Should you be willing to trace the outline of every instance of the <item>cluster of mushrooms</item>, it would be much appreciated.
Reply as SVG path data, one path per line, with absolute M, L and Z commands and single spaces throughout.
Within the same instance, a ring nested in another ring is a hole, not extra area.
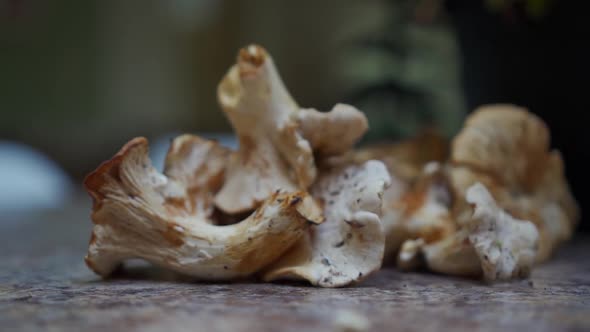
M 218 86 L 218 99 L 239 140 L 239 148 L 235 151 L 197 136 L 183 135 L 174 139 L 166 157 L 163 175 L 153 167 L 148 156 L 148 141 L 144 138 L 136 138 L 127 143 L 114 157 L 102 164 L 85 179 L 85 186 L 93 199 L 92 217 L 94 225 L 85 262 L 94 272 L 106 278 L 127 259 L 140 258 L 162 267 L 202 280 L 222 281 L 254 277 L 266 281 L 285 279 L 306 281 L 319 287 L 340 287 L 357 283 L 379 269 L 384 261 L 395 262 L 402 269 L 426 268 L 440 273 L 498 280 L 527 276 L 533 265 L 547 258 L 558 244 L 570 237 L 578 217 L 578 209 L 566 183 L 560 152 L 549 150 L 549 132 L 540 119 L 523 109 L 508 105 L 485 106 L 474 112 L 451 144 L 434 133 L 426 132 L 408 141 L 359 149 L 352 148 L 369 127 L 362 112 L 349 105 L 337 104 L 329 113 L 299 107 L 286 89 L 269 54 L 260 46 L 252 45 L 240 50 L 237 59 Z

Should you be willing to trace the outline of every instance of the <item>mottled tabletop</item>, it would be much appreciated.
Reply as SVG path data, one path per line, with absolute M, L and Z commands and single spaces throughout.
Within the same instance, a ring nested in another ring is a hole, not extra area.
M 233 283 L 198 283 L 139 263 L 131 264 L 111 280 L 101 280 L 85 267 L 83 259 L 90 232 L 89 207 L 86 199 L 60 211 L 48 211 L 21 216 L 0 216 L 0 331 L 132 331 L 136 330 L 195 331 L 365 331 L 403 330 L 410 331 L 446 330 L 590 331 L 590 235 L 578 235 L 572 242 L 560 249 L 553 259 L 535 269 L 530 279 L 489 285 L 477 280 L 455 278 L 425 273 L 402 273 L 388 266 L 356 287 L 335 289 L 317 289 L 304 284 L 283 283 L 267 284 L 244 281 Z

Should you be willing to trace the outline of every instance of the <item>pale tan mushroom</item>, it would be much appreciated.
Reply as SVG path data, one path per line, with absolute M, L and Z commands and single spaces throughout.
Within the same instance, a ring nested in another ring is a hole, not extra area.
M 537 226 L 540 236 L 537 260 L 542 261 L 548 258 L 558 244 L 570 237 L 577 222 L 579 213 L 577 205 L 571 194 L 563 172 L 563 164 L 559 151 L 550 151 L 548 129 L 541 119 L 522 108 L 511 105 L 490 105 L 479 108 L 467 120 L 464 127 L 454 140 L 452 145 L 451 160 L 454 169 L 451 174 L 453 185 L 459 196 L 464 195 L 466 189 L 476 182 L 482 182 L 488 187 L 500 206 L 516 217 L 532 221 Z
M 469 240 L 480 260 L 484 276 L 487 280 L 504 279 L 528 276 L 534 264 L 539 234 L 534 224 L 529 221 L 516 219 L 498 207 L 495 201 L 485 186 L 480 183 L 476 183 L 467 190 L 466 201 L 474 206 L 474 211 L 469 229 Z
M 578 208 L 570 192 L 563 173 L 563 165 L 559 151 L 549 151 L 549 133 L 543 122 L 537 117 L 518 107 L 507 105 L 494 105 L 481 108 L 468 118 L 464 128 L 453 141 L 450 163 L 444 167 L 445 187 L 448 192 L 452 193 L 453 201 L 436 207 L 440 214 L 451 220 L 457 230 L 436 241 L 430 241 L 424 232 L 410 233 L 407 226 L 416 213 L 400 218 L 403 233 L 407 238 L 398 257 L 399 266 L 412 268 L 422 261 L 431 269 L 442 273 L 458 275 L 483 275 L 488 279 L 506 279 L 527 275 L 534 262 L 546 259 L 560 242 L 570 237 L 578 215 Z M 433 205 L 426 200 L 418 200 L 419 211 Z M 421 215 L 432 224 L 440 223 L 440 219 L 434 216 Z M 420 181 L 408 193 L 416 192 Z M 472 208 L 471 204 L 476 204 L 475 215 Z
M 396 258 L 398 267 L 404 270 L 412 270 L 424 264 L 430 269 L 441 273 L 464 276 L 481 275 L 480 263 L 473 249 L 465 239 L 469 232 L 461 229 L 453 212 L 453 207 L 458 199 L 465 199 L 455 195 L 448 176 L 449 168 L 438 163 L 434 162 L 425 166 L 421 175 L 413 186 L 395 202 L 391 203 L 390 211 L 399 211 L 400 216 L 397 220 L 396 228 L 391 231 L 397 231 L 403 235 L 396 238 L 397 242 L 393 244 L 386 244 L 386 254 L 390 255 L 389 260 Z M 473 211 L 468 208 L 466 212 L 470 221 Z M 387 251 L 393 245 L 399 247 L 399 251 L 391 249 Z M 388 239 L 395 235 L 390 233 Z
M 414 270 L 423 265 L 422 257 L 422 253 L 426 244 L 423 238 L 419 238 L 415 240 L 413 239 L 405 240 L 402 244 L 397 257 L 397 265 L 399 269 L 404 270 Z
M 498 207 L 488 190 L 480 183 L 476 183 L 467 190 L 466 201 L 474 206 L 473 212 L 467 224 L 458 231 L 436 242 L 429 244 L 422 239 L 414 240 L 407 240 L 403 245 L 398 258 L 401 267 L 416 268 L 422 258 L 428 268 L 439 273 L 464 276 L 476 276 L 483 275 L 486 280 L 503 280 L 528 276 L 535 261 L 538 238 L 537 228 L 529 221 L 516 219 L 506 212 Z
M 433 162 L 426 165 L 421 176 L 417 178 L 409 189 L 394 200 L 384 204 L 384 222 L 386 226 L 387 238 L 390 242 L 386 244 L 386 255 L 394 257 L 402 244 L 407 239 L 422 239 L 426 244 L 436 242 L 456 232 L 456 226 L 451 213 L 451 208 L 454 201 L 453 193 L 449 185 L 445 171 L 439 163 Z
M 212 221 L 208 219 L 213 213 L 214 206 L 213 201 L 214 195 L 221 187 L 226 164 L 231 151 L 212 141 L 209 141 L 193 135 L 182 135 L 173 140 L 165 159 L 164 174 L 172 180 L 170 187 L 175 185 L 181 187 L 177 198 L 168 191 L 166 206 L 168 210 L 177 214 L 201 216 L 205 221 Z
M 430 182 L 440 184 L 445 181 L 438 169 L 436 162 L 444 162 L 448 157 L 449 144 L 446 138 L 432 130 L 426 130 L 412 138 L 394 143 L 385 143 L 364 147 L 351 152 L 336 161 L 341 163 L 345 162 L 359 164 L 372 159 L 380 160 L 384 162 L 390 173 L 392 183 L 383 195 L 383 209 L 381 219 L 386 236 L 385 260 L 390 261 L 394 260 L 402 244 L 409 238 L 419 238 L 423 235 L 427 236 L 431 241 L 444 236 L 454 229 L 452 221 L 438 217 L 432 223 L 419 214 L 435 212 L 436 208 L 429 208 L 450 200 L 451 192 L 445 192 L 442 185 L 430 186 Z M 434 204 L 422 209 L 421 204 L 427 201 Z M 431 171 L 424 173 L 425 167 Z M 414 212 L 418 212 L 413 219 Z
M 273 262 L 307 232 L 309 224 L 317 221 L 318 216 L 310 214 L 311 199 L 305 192 L 275 192 L 251 215 L 239 223 L 228 226 L 217 226 L 212 218 L 211 198 L 215 190 L 219 187 L 227 157 L 227 151 L 215 143 L 188 136 L 182 136 L 174 141 L 167 158 L 165 175 L 158 173 L 152 166 L 147 154 L 148 144 L 146 138 L 136 138 L 129 142 L 111 159 L 103 164 L 86 178 L 85 185 L 94 200 L 92 216 L 94 225 L 86 260 L 87 265 L 99 275 L 107 276 L 126 259 L 141 258 L 157 265 L 201 279 L 220 280 L 248 276 Z
M 318 180 L 311 189 L 312 196 L 323 203 L 325 220 L 322 224 L 311 228 L 309 234 L 268 269 L 264 276 L 264 280 L 291 279 L 304 279 L 315 285 L 326 287 L 342 287 L 360 281 L 380 268 L 383 256 L 385 238 L 380 220 L 382 197 L 383 192 L 390 182 L 388 171 L 380 161 L 369 161 L 361 165 L 350 165 L 322 172 Z
M 317 173 L 314 152 L 319 155 L 330 155 L 348 150 L 360 138 L 367 128 L 367 121 L 363 114 L 351 106 L 337 105 L 330 113 L 321 113 L 314 110 L 302 109 L 295 102 L 285 87 L 269 54 L 260 46 L 252 45 L 240 50 L 236 65 L 232 66 L 219 85 L 218 90 L 219 103 L 232 125 L 239 140 L 239 150 L 230 158 L 225 181 L 220 191 L 215 198 L 216 205 L 226 213 L 237 213 L 253 209 L 278 189 L 288 191 L 307 190 L 316 178 Z
M 301 109 L 297 114 L 297 122 L 302 136 L 309 141 L 313 150 L 315 155 L 322 157 L 338 155 L 348 152 L 351 148 L 368 129 L 368 124 L 367 120 L 362 113 L 354 107 L 346 104 L 336 104 L 330 112 L 319 112 L 314 109 Z

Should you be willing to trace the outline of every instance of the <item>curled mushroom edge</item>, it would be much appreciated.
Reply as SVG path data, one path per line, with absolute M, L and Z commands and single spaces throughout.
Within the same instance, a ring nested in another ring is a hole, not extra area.
M 378 161 L 372 160 L 359 165 L 348 165 L 321 172 L 318 180 L 311 188 L 311 195 L 320 201 L 324 207 L 325 221 L 321 224 L 313 226 L 309 229 L 309 233 L 300 240 L 297 245 L 267 269 L 263 279 L 270 281 L 280 279 L 308 280 L 311 284 L 323 287 L 340 287 L 359 282 L 381 267 L 384 252 L 385 236 L 380 218 L 383 192 L 390 184 L 389 174 L 384 164 Z
M 169 269 L 204 280 L 223 280 L 249 276 L 272 262 L 304 235 L 310 224 L 322 221 L 313 213 L 311 196 L 304 192 L 275 192 L 250 215 L 238 223 L 224 226 L 216 225 L 214 212 L 210 205 L 212 200 L 211 191 L 219 186 L 218 180 L 228 155 L 216 143 L 197 138 L 182 136 L 174 141 L 166 162 L 167 173 L 161 174 L 152 166 L 148 156 L 148 141 L 144 138 L 136 138 L 129 142 L 111 159 L 103 164 L 86 178 L 85 185 L 94 200 L 92 216 L 94 226 L 85 262 L 93 271 L 102 276 L 109 276 L 125 259 L 140 258 Z M 213 164 L 221 166 L 216 169 Z
M 349 105 L 337 103 L 329 113 L 299 107 L 288 92 L 269 54 L 259 45 L 251 45 L 239 51 L 236 64 L 231 67 L 218 86 L 218 101 L 232 126 L 239 141 L 238 151 L 231 151 L 214 142 L 190 135 L 181 135 L 174 140 L 166 157 L 163 173 L 159 173 L 151 164 L 148 154 L 148 141 L 141 137 L 131 140 L 112 158 L 101 165 L 85 178 L 85 187 L 93 199 L 92 218 L 94 225 L 85 261 L 91 270 L 106 278 L 126 260 L 135 258 L 203 280 L 226 280 L 258 275 L 280 260 L 285 254 L 320 232 L 313 225 L 321 224 L 328 216 L 337 215 L 338 222 L 346 221 L 345 226 L 359 229 L 360 238 L 348 239 L 352 242 L 360 241 L 352 253 L 363 258 L 340 267 L 344 269 L 355 269 L 354 264 L 360 264 L 354 277 L 333 282 L 311 282 L 317 285 L 330 287 L 350 284 L 379 268 L 383 253 L 383 233 L 379 220 L 382 190 L 389 184 L 389 175 L 381 162 L 372 161 L 352 172 L 358 172 L 367 183 L 355 183 L 368 192 L 354 201 L 344 192 L 338 200 L 356 204 L 346 216 L 323 206 L 325 193 L 316 188 L 318 184 L 333 181 L 335 170 L 322 166 L 322 161 L 348 152 L 369 127 L 364 113 Z M 331 242 L 338 233 L 329 231 L 322 237 Z M 375 175 L 366 174 L 367 170 L 375 171 Z

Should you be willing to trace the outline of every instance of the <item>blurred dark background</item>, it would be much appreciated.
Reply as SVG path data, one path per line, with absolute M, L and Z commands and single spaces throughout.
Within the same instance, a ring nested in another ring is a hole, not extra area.
M 327 110 L 337 101 L 348 101 L 366 112 L 372 124 L 366 142 L 404 138 L 433 125 L 449 137 L 457 132 L 465 115 L 480 104 L 506 102 L 525 106 L 543 118 L 551 128 L 553 146 L 561 150 L 566 160 L 567 176 L 583 208 L 590 197 L 590 155 L 586 135 L 588 100 L 585 89 L 589 74 L 588 34 L 583 1 L 529 0 L 444 1 L 440 0 L 352 1 L 194 0 L 146 1 L 0 0 L 0 210 L 17 208 L 32 209 L 31 198 L 37 196 L 40 206 L 54 206 L 69 201 L 72 194 L 79 195 L 81 178 L 134 136 L 145 136 L 154 142 L 165 141 L 172 133 L 190 132 L 216 134 L 229 132 L 229 127 L 216 103 L 215 86 L 234 60 L 237 49 L 253 41 L 268 48 L 295 99 L 303 106 Z

